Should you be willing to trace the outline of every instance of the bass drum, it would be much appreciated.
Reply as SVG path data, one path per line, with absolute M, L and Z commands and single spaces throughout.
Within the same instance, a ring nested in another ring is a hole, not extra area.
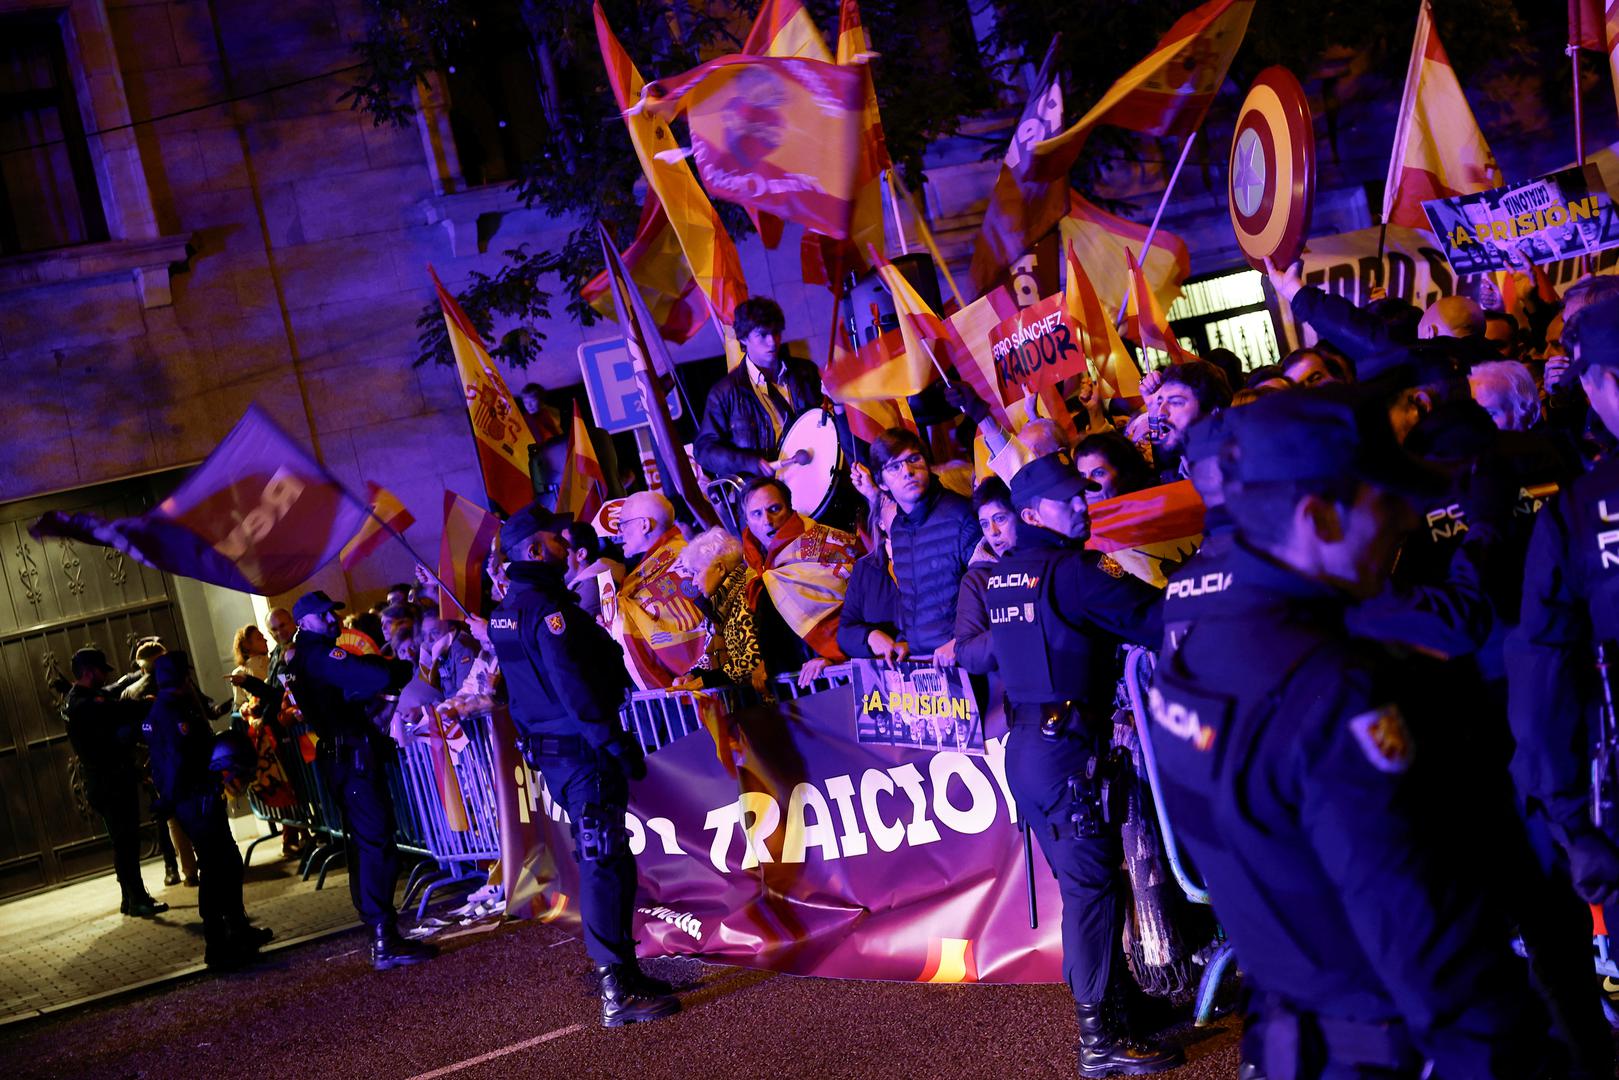
M 793 508 L 823 524 L 853 532 L 857 516 L 864 511 L 865 501 L 853 487 L 846 458 L 841 447 L 837 425 L 832 415 L 823 409 L 815 408 L 798 417 L 784 432 L 776 456 L 780 461 L 802 453 L 808 460 L 783 467 L 777 475 L 791 493 Z

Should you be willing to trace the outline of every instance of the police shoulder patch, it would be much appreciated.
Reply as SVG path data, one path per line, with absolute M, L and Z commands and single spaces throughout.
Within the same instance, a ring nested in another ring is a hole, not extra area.
M 329 654 L 330 658 L 336 660 L 344 659 L 348 655 L 346 651 L 339 647 L 331 650 Z
M 561 612 L 555 612 L 545 616 L 545 622 L 548 629 L 553 635 L 560 635 L 564 633 L 565 627 L 565 619 Z
M 1121 579 L 1125 576 L 1126 572 L 1122 565 L 1109 555 L 1102 555 L 1098 563 L 1098 568 L 1115 579 Z
M 1353 736 L 1368 761 L 1378 770 L 1388 773 L 1402 773 L 1409 768 L 1414 758 L 1415 746 L 1403 716 L 1397 706 L 1391 704 L 1350 718 L 1349 725 Z

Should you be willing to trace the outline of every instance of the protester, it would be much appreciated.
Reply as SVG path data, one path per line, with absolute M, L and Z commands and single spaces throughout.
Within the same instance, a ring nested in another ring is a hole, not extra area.
M 590 524 L 582 522 L 572 522 L 565 528 L 565 540 L 569 549 L 567 583 L 575 592 L 584 611 L 594 618 L 600 618 L 602 589 L 601 575 L 606 574 L 615 590 L 622 582 L 626 573 L 625 565 L 604 552 L 600 536 Z
M 1468 375 L 1472 396 L 1485 410 L 1498 428 L 1504 431 L 1528 431 L 1538 422 L 1541 413 L 1540 394 L 1534 378 L 1526 366 L 1514 359 L 1476 364 Z
M 986 598 L 987 583 L 1000 559 L 1015 546 L 1018 532 L 1017 517 L 1007 486 L 997 478 L 987 478 L 974 492 L 972 503 L 983 536 L 962 579 L 958 594 L 954 637 L 957 643 L 957 661 L 964 670 L 976 674 L 987 674 L 995 665 L 991 624 Z
M 736 306 L 733 327 L 745 359 L 710 389 L 693 451 L 697 463 L 712 477 L 774 476 L 780 466 L 771 457 L 785 430 L 801 413 L 821 405 L 823 398 L 819 374 L 813 364 L 784 356 L 780 342 L 786 319 L 779 305 L 767 297 L 753 297 Z
M 880 489 L 895 501 L 898 511 L 889 531 L 893 570 L 898 593 L 898 623 L 913 655 L 931 654 L 935 665 L 952 666 L 955 661 L 954 630 L 958 587 L 980 536 L 969 499 L 945 490 L 933 475 L 922 440 L 905 428 L 892 428 L 877 438 L 871 445 L 871 466 Z
M 642 491 L 627 496 L 620 512 L 619 525 L 625 555 L 635 560 L 619 589 L 616 616 L 608 629 L 623 648 L 632 679 L 640 689 L 665 688 L 688 671 L 702 653 L 701 613 L 683 592 L 681 578 L 671 568 L 687 543 L 675 525 L 673 505 L 663 495 Z
M 236 666 L 231 675 L 250 675 L 262 681 L 268 678 L 270 665 L 269 644 L 256 624 L 249 623 L 238 630 L 233 638 L 232 651 Z M 255 699 L 244 687 L 233 683 L 233 709 L 239 715 Z
M 903 662 L 909 655 L 910 647 L 898 628 L 899 596 L 893 573 L 890 532 L 899 508 L 892 499 L 873 489 L 874 507 L 868 516 L 867 529 L 870 551 L 856 562 L 851 572 L 837 633 L 837 644 L 846 656 L 853 658 L 874 658 L 891 663 Z
M 1114 432 L 1102 432 L 1085 436 L 1074 450 L 1074 461 L 1077 471 L 1095 487 L 1087 488 L 1087 498 L 1094 502 L 1141 490 L 1153 485 L 1155 478 L 1148 463 L 1124 437 Z
M 1153 455 L 1152 465 L 1161 483 L 1183 478 L 1183 459 L 1186 433 L 1197 420 L 1230 405 L 1232 394 L 1223 372 L 1212 365 L 1198 360 L 1173 365 L 1143 377 L 1142 388 L 1147 400 L 1148 433 Z
M 700 534 L 688 543 L 675 564 L 678 573 L 690 581 L 706 602 L 711 628 L 706 653 L 689 674 L 676 682 L 675 686 L 714 686 L 728 682 L 751 687 L 762 695 L 768 692 L 768 674 L 755 627 L 753 604 L 749 594 L 759 575 L 744 561 L 742 544 L 722 528 L 714 527 Z

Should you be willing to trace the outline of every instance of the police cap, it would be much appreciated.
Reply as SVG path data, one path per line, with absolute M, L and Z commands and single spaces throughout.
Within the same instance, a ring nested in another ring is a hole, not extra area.
M 1222 409 L 1199 419 L 1187 430 L 1185 442 L 1185 457 L 1190 465 L 1211 458 L 1217 457 L 1229 439 L 1227 417 L 1232 410 Z
M 71 667 L 75 678 L 90 670 L 100 670 L 111 671 L 112 668 L 103 652 L 96 648 L 87 647 L 76 651 L 71 660 Z
M 555 513 L 536 501 L 515 512 L 501 525 L 500 536 L 502 547 L 510 554 L 515 546 L 541 532 L 560 534 L 573 519 L 572 513 Z
M 1089 491 L 1100 490 L 1100 486 L 1081 477 L 1070 463 L 1058 455 L 1046 455 L 1032 460 L 1022 466 L 1013 478 L 1010 487 L 1012 501 L 1017 509 L 1033 507 L 1042 497 L 1064 502 Z
M 1275 393 L 1233 411 L 1229 419 L 1230 437 L 1220 462 L 1226 484 L 1249 485 L 1335 479 L 1355 479 L 1412 494 L 1438 494 L 1447 489 L 1447 475 L 1405 452 L 1398 444 L 1380 397 L 1346 386 L 1322 386 Z
M 293 612 L 294 620 L 300 622 L 308 615 L 324 613 L 343 608 L 344 604 L 332 599 L 322 590 L 316 590 L 304 594 L 294 603 Z
M 1607 296 L 1580 309 L 1576 316 L 1578 326 L 1577 343 L 1578 358 L 1571 365 L 1572 374 L 1578 375 L 1595 366 L 1619 367 L 1619 296 Z

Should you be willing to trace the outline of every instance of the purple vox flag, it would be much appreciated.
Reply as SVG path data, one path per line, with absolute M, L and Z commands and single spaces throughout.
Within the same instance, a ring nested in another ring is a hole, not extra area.
M 28 530 L 35 539 L 57 536 L 115 548 L 154 568 L 237 590 L 274 596 L 299 586 L 341 551 L 367 518 L 367 504 L 353 496 L 255 404 L 215 450 L 167 499 L 141 516 L 110 521 L 90 514 L 48 512 Z

